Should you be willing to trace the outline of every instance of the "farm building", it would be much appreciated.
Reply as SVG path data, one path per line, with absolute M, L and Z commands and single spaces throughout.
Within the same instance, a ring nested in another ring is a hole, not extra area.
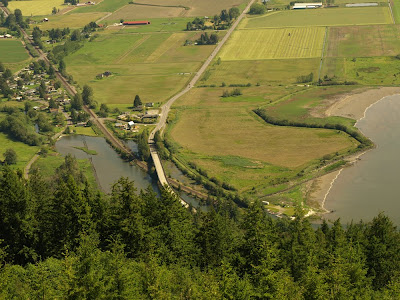
M 317 2 L 319 3 L 295 3 L 293 7 L 293 9 L 313 9 L 322 7 L 322 2 Z
M 148 25 L 152 23 L 149 21 L 126 21 L 128 22 L 123 22 L 123 25 Z

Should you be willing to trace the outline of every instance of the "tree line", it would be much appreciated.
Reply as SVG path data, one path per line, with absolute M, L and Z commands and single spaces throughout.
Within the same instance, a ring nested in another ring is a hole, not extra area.
M 232 215 L 232 207 L 222 199 L 206 212 L 193 213 L 183 207 L 175 196 L 163 190 L 159 198 L 150 188 L 138 194 L 133 182 L 123 177 L 114 184 L 110 195 L 103 195 L 89 186 L 73 157 L 69 155 L 51 178 L 43 178 L 38 170 L 33 169 L 28 181 L 24 180 L 20 171 L 14 172 L 5 165 L 0 172 L 0 293 L 2 298 L 38 298 L 99 299 L 103 298 L 142 299 L 393 299 L 400 297 L 400 234 L 389 218 L 381 214 L 368 223 L 353 223 L 344 228 L 338 219 L 331 225 L 324 223 L 315 230 L 298 208 L 295 221 L 270 219 L 260 202 L 256 201 L 247 208 Z

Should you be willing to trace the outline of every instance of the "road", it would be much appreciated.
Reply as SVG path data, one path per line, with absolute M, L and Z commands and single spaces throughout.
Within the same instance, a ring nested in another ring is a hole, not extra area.
M 194 87 L 201 77 L 212 61 L 217 55 L 220 50 L 229 38 L 245 15 L 249 10 L 251 5 L 255 2 L 255 0 L 251 0 L 247 6 L 231 27 L 227 32 L 223 39 L 219 42 L 217 46 L 201 67 L 196 74 L 184 89 L 180 92 L 168 100 L 161 108 L 161 112 L 159 121 L 156 126 L 154 130 L 150 133 L 148 141 L 150 151 L 159 180 L 162 185 L 169 187 L 164 170 L 162 166 L 160 158 L 155 146 L 154 141 L 154 136 L 157 131 L 162 132 L 166 124 L 168 114 L 174 102 L 188 92 Z

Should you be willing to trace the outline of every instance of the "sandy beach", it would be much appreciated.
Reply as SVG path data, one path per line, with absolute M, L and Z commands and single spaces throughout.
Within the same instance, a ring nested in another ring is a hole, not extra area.
M 351 118 L 357 120 L 359 120 L 364 117 L 367 109 L 372 105 L 376 103 L 385 97 L 400 93 L 400 87 L 380 87 L 382 88 L 373 89 L 344 96 L 336 101 L 326 110 L 325 115 L 328 116 L 339 116 Z M 338 170 L 317 178 L 313 181 L 311 191 L 309 195 L 310 200 L 315 203 L 315 202 L 319 203 L 320 207 L 327 212 L 324 206 L 327 197 L 336 179 L 342 170 Z M 350 161 L 355 161 L 364 153 L 360 153 L 347 159 Z

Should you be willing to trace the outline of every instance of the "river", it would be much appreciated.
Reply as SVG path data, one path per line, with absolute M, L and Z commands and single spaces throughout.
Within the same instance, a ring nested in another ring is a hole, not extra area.
M 383 212 L 391 218 L 396 225 L 400 225 L 400 160 L 399 156 L 400 152 L 400 95 L 385 98 L 375 104 L 368 109 L 364 118 L 357 122 L 356 126 L 378 146 L 361 156 L 354 166 L 342 170 L 326 199 L 325 208 L 335 212 L 325 215 L 325 218 L 333 220 L 341 218 L 343 224 L 353 220 L 357 222 L 361 220 L 369 221 L 380 212 Z
M 102 190 L 108 194 L 111 190 L 111 186 L 121 177 L 127 177 L 135 182 L 135 185 L 140 192 L 140 189 L 146 189 L 150 184 L 154 190 L 158 191 L 157 185 L 146 172 L 135 165 L 131 165 L 120 158 L 118 154 L 108 145 L 104 138 L 84 136 L 80 135 L 72 135 L 70 136 L 64 136 L 56 142 L 56 147 L 57 151 L 64 156 L 70 153 L 78 159 L 87 159 L 91 158 L 94 167 L 96 171 L 99 185 Z M 97 151 L 97 155 L 90 155 L 81 150 L 74 148 L 75 147 L 85 147 L 84 142 L 86 142 L 88 149 Z M 131 144 L 132 148 L 136 146 Z
M 102 191 L 109 194 L 112 185 L 121 177 L 126 177 L 134 181 L 138 192 L 151 186 L 159 196 L 160 191 L 156 182 L 144 171 L 136 165 L 132 165 L 121 159 L 120 157 L 107 143 L 104 138 L 79 135 L 64 136 L 56 142 L 56 148 L 59 153 L 64 156 L 70 153 L 78 159 L 91 159 L 93 167 L 96 171 L 98 184 Z M 184 201 L 197 208 L 207 211 L 208 207 L 200 204 L 198 200 L 182 192 L 181 191 L 180 196 Z M 169 167 L 172 177 L 179 177 L 181 173 L 174 165 Z M 90 150 L 95 150 L 98 155 L 90 155 L 81 150 L 73 147 L 86 147 Z M 127 146 L 131 148 L 133 152 L 137 152 L 137 144 L 133 141 L 127 141 Z

